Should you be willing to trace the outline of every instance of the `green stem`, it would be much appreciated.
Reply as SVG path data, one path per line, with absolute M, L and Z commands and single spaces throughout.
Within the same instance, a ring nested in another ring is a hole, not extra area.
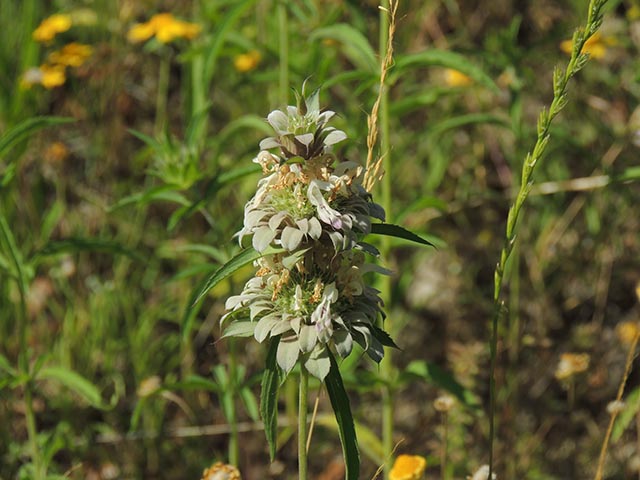
M 282 107 L 288 104 L 289 92 L 289 72 L 288 68 L 289 60 L 288 29 L 288 20 L 286 6 L 286 2 L 280 1 L 277 8 L 278 14 L 279 38 L 279 101 Z
M 385 462 L 384 474 L 387 479 L 392 466 L 391 461 L 394 445 L 393 441 L 394 421 L 394 393 L 392 385 L 395 370 L 393 365 L 392 350 L 388 348 L 380 366 L 380 373 L 385 382 L 382 393 L 382 443 Z M 386 221 L 390 223 L 392 216 L 392 167 L 390 145 L 390 121 L 388 103 L 388 93 L 386 87 L 381 85 L 379 116 L 379 135 L 381 155 L 383 156 L 382 166 L 385 173 L 380 185 L 380 193 L 381 203 L 386 213 Z M 385 58 L 388 46 L 389 16 L 388 12 L 390 5 L 389 0 L 384 0 L 381 6 L 388 11 L 380 10 L 379 54 L 381 58 Z M 387 276 L 380 279 L 381 297 L 386 305 L 390 304 L 392 285 L 391 278 Z M 381 258 L 389 261 L 391 248 L 390 238 L 382 236 L 380 248 Z M 392 325 L 386 328 L 393 328 Z
M 160 135 L 165 129 L 167 118 L 167 106 L 169 85 L 170 69 L 171 61 L 170 54 L 161 56 L 159 69 L 157 94 L 156 103 L 155 134 Z
M 229 355 L 229 379 L 232 395 L 230 418 L 228 419 L 230 426 L 229 451 L 228 452 L 230 464 L 238 466 L 239 458 L 239 448 L 238 425 L 235 405 L 235 401 L 238 397 L 237 370 L 236 345 L 235 339 L 231 338 L 229 342 L 229 346 L 230 350 Z
M 522 170 L 520 187 L 515 199 L 508 212 L 505 240 L 494 274 L 494 312 L 492 320 L 492 330 L 490 344 L 491 365 L 490 370 L 490 408 L 489 419 L 490 425 L 489 440 L 490 444 L 489 457 L 489 479 L 492 475 L 494 467 L 494 451 L 496 398 L 495 377 L 497 361 L 498 326 L 505 309 L 501 296 L 504 272 L 515 243 L 519 216 L 533 183 L 532 179 L 534 171 L 546 148 L 550 137 L 550 127 L 553 120 L 561 111 L 567 103 L 567 88 L 569 81 L 586 63 L 588 57 L 581 53 L 585 43 L 598 29 L 602 22 L 602 8 L 608 0 L 590 0 L 588 11 L 588 19 L 585 27 L 576 31 L 573 38 L 573 48 L 570 60 L 564 72 L 558 68 L 554 71 L 553 80 L 553 89 L 554 97 L 548 110 L 543 109 L 538 120 L 536 142 L 533 149 L 526 156 Z
M 308 432 L 307 418 L 308 408 L 307 404 L 308 394 L 308 372 L 302 363 L 301 366 L 299 389 L 299 400 L 298 423 L 298 462 L 299 480 L 307 480 L 307 451 L 306 447 Z

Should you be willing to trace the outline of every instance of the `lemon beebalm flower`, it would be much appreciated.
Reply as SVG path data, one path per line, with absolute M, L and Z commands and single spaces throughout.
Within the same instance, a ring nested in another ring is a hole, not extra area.
M 200 25 L 183 21 L 175 18 L 171 13 L 161 13 L 155 15 L 147 22 L 134 25 L 129 31 L 128 36 L 129 41 L 133 43 L 137 43 L 149 40 L 153 35 L 162 43 L 168 43 L 179 38 L 193 39 L 200 33 L 201 29 Z
M 257 50 L 253 50 L 247 53 L 238 55 L 234 58 L 234 66 L 237 71 L 243 73 L 251 71 L 255 69 L 258 65 L 261 59 L 261 54 Z
M 390 480 L 418 480 L 422 479 L 427 464 L 426 459 L 421 456 L 401 454 L 397 457 L 389 475 Z
M 47 89 L 52 89 L 63 85 L 66 82 L 65 67 L 61 65 L 50 65 L 44 64 L 39 67 L 31 68 L 24 73 L 21 79 L 21 88 L 28 89 L 32 86 L 38 84 Z
M 602 36 L 599 31 L 597 32 L 589 38 L 585 43 L 582 50 L 583 52 L 589 54 L 594 59 L 598 60 L 604 58 L 609 47 L 613 46 L 617 44 L 615 38 L 607 36 Z M 566 40 L 560 43 L 560 47 L 563 52 L 570 55 L 572 51 L 573 45 L 572 40 Z
M 85 62 L 92 54 L 93 50 L 91 46 L 74 42 L 66 45 L 61 49 L 50 54 L 48 58 L 50 64 L 63 65 L 63 66 L 78 67 L 85 63 Z
M 32 34 L 33 39 L 39 42 L 49 42 L 59 33 L 69 30 L 72 24 L 72 21 L 70 16 L 63 14 L 54 14 L 41 22 L 41 23 Z
M 470 77 L 459 71 L 454 69 L 445 69 L 445 82 L 448 86 L 453 87 L 463 87 L 471 85 L 473 81 Z

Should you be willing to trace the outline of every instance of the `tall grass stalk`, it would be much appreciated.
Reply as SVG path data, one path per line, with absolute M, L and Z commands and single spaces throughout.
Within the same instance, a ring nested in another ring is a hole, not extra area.
M 514 202 L 511 206 L 508 213 L 504 246 L 501 251 L 500 258 L 494 273 L 494 312 L 492 322 L 492 331 L 490 343 L 491 364 L 490 369 L 490 391 L 489 474 L 490 479 L 494 468 L 495 419 L 496 399 L 495 375 L 496 371 L 498 334 L 499 319 L 503 316 L 505 308 L 501 295 L 504 274 L 506 266 L 515 244 L 517 232 L 519 215 L 533 184 L 533 173 L 546 148 L 550 138 L 550 127 L 553 120 L 562 110 L 567 102 L 567 89 L 570 79 L 585 66 L 589 58 L 588 54 L 582 52 L 584 45 L 598 30 L 602 22 L 602 8 L 608 0 L 591 0 L 588 9 L 588 18 L 585 26 L 576 30 L 573 36 L 573 46 L 569 63 L 564 70 L 558 67 L 554 70 L 553 79 L 553 99 L 548 109 L 543 109 L 539 117 L 537 127 L 537 138 L 534 147 L 526 156 L 522 169 L 520 186 Z
M 381 59 L 380 75 L 378 96 L 372 108 L 372 112 L 368 119 L 368 129 L 367 144 L 368 148 L 364 186 L 370 190 L 377 181 L 381 179 L 380 192 L 381 204 L 386 213 L 387 221 L 390 221 L 392 208 L 392 197 L 390 139 L 390 119 L 388 105 L 388 91 L 385 84 L 387 74 L 391 66 L 393 58 L 393 40 L 395 29 L 395 21 L 398 5 L 398 0 L 385 0 L 380 8 L 379 52 Z M 394 393 L 392 383 L 394 372 L 392 353 L 389 349 L 380 365 L 381 376 L 386 381 L 382 391 L 382 442 L 385 461 L 384 474 L 387 479 L 392 466 L 390 460 L 393 453 L 393 435 Z M 390 277 L 384 277 L 380 283 L 381 298 L 387 305 L 391 297 L 392 285 Z M 380 252 L 382 258 L 388 259 L 391 248 L 391 244 L 388 236 L 381 239 Z M 379 135 L 380 155 L 374 162 L 374 149 Z M 380 125 L 378 129 L 378 119 Z
M 619 410 L 616 408 L 612 410 L 609 422 L 602 445 L 595 477 L 595 480 L 602 480 L 604 467 L 608 445 Z M 640 337 L 640 333 L 637 332 L 629 348 L 626 360 L 624 373 L 620 384 L 618 390 L 616 398 L 616 402 L 621 402 L 625 387 L 632 368 L 633 362 Z

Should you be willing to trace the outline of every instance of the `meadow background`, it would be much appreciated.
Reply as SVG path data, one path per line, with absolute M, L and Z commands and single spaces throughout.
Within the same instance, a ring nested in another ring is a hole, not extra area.
M 321 104 L 339 113 L 334 124 L 350 137 L 337 147 L 346 158 L 365 163 L 367 118 L 378 92 L 380 12 L 376 1 L 268 1 L 0 0 L 0 479 L 36 478 L 36 470 L 78 479 L 197 479 L 213 462 L 235 460 L 245 479 L 295 478 L 295 374 L 282 401 L 280 451 L 271 466 L 256 407 L 265 349 L 253 341 L 218 341 L 225 298 L 238 292 L 253 270 L 249 266 L 218 286 L 194 309 L 188 309 L 201 282 L 240 250 L 232 235 L 242 227 L 243 206 L 253 193 L 260 172 L 252 161 L 270 128 L 264 119 L 270 111 L 294 100 L 292 91 L 305 80 L 322 87 Z M 552 99 L 552 67 L 569 59 L 563 44 L 586 16 L 585 1 L 437 0 L 401 2 L 395 36 L 395 63 L 388 76 L 388 146 L 392 200 L 388 219 L 428 238 L 437 249 L 394 241 L 382 263 L 395 272 L 387 301 L 387 327 L 402 350 L 393 353 L 396 451 L 427 457 L 426 478 L 464 479 L 488 460 L 488 395 L 490 323 L 493 313 L 493 272 L 502 246 L 507 212 L 518 184 L 522 160 L 535 141 L 537 112 Z M 496 466 L 499 479 L 592 479 L 609 415 L 640 320 L 640 171 L 640 2 L 610 0 L 600 36 L 590 43 L 591 61 L 570 85 L 569 104 L 551 128 L 552 137 L 519 225 L 517 242 L 506 276 L 507 313 L 501 321 L 498 349 Z M 380 372 L 375 365 L 356 354 L 341 366 L 360 433 L 363 478 L 371 478 L 385 460 L 380 439 Z M 632 479 L 640 476 L 640 376 L 632 370 L 608 455 L 604 479 Z M 326 395 L 321 394 L 309 461 L 312 479 L 342 479 L 341 450 Z M 445 413 L 435 400 L 444 394 L 456 400 Z M 34 35 L 42 21 L 54 14 L 66 15 Z M 160 12 L 175 16 L 136 28 Z M 37 467 L 31 462 L 35 444 L 40 454 Z M 311 409 L 319 385 L 312 385 Z

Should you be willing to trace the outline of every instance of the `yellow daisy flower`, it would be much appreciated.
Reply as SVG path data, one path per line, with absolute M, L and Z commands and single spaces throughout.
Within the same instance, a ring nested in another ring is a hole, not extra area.
M 402 454 L 397 457 L 389 476 L 390 480 L 420 480 L 423 476 L 426 466 L 426 459 L 420 456 Z
M 160 43 L 168 43 L 178 38 L 194 39 L 200 33 L 201 29 L 200 25 L 183 21 L 175 18 L 171 13 L 161 13 L 155 15 L 147 22 L 134 25 L 128 32 L 128 40 L 133 43 L 138 43 L 148 40 L 155 35 Z
M 51 64 L 64 65 L 64 66 L 79 67 L 90 57 L 93 51 L 92 47 L 88 45 L 73 42 L 66 45 L 60 50 L 50 53 L 48 59 Z
M 243 73 L 248 72 L 255 69 L 259 63 L 261 59 L 261 55 L 257 50 L 253 50 L 247 53 L 238 55 L 234 58 L 234 66 L 237 71 Z
M 34 40 L 41 42 L 49 42 L 59 33 L 65 32 L 71 27 L 72 23 L 70 16 L 63 14 L 55 14 L 42 21 L 40 25 L 34 31 L 32 35 Z
M 445 69 L 445 82 L 448 86 L 453 87 L 462 87 L 472 85 L 473 81 L 470 77 L 459 71 L 454 69 Z

